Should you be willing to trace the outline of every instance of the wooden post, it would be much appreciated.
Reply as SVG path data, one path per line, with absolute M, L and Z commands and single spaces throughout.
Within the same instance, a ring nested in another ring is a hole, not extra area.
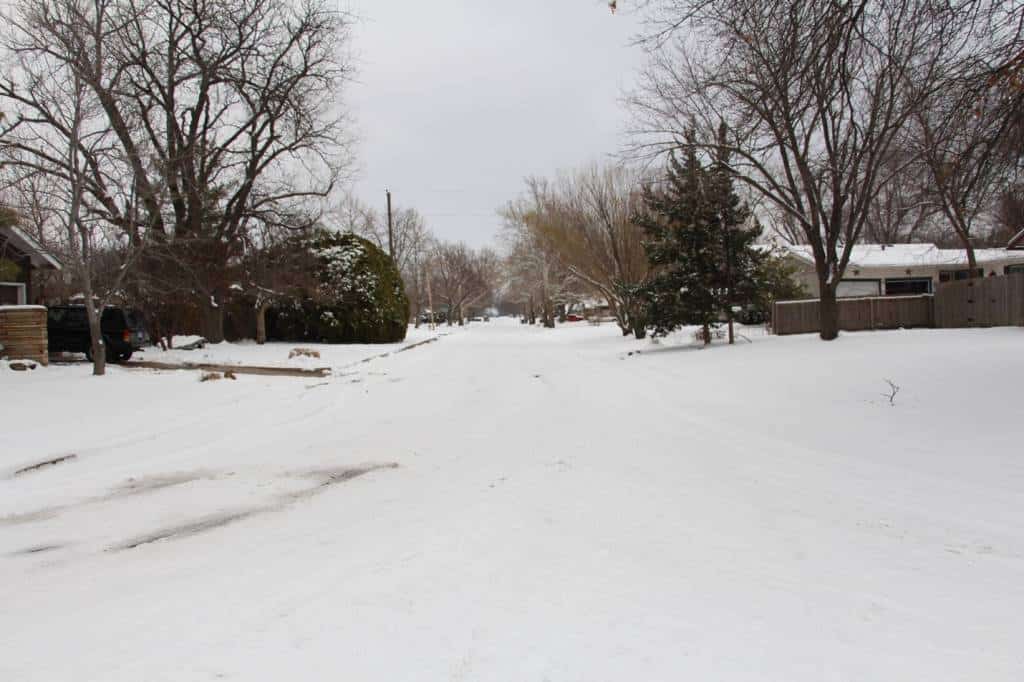
M 387 206 L 388 238 L 388 247 L 389 255 L 394 261 L 394 245 L 392 215 L 392 202 L 390 190 L 386 190 Z

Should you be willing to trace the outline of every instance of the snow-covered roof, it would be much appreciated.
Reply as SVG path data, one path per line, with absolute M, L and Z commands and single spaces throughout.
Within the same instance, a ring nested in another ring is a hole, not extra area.
M 1007 245 L 1007 249 L 1016 250 L 1024 250 L 1024 229 L 1023 229 L 1013 237 Z
M 7 240 L 11 242 L 15 249 L 26 254 L 29 258 L 33 267 L 59 270 L 63 269 L 61 263 L 52 256 L 31 236 L 12 224 L 7 226 L 0 226 L 0 232 Z
M 962 249 L 941 249 L 932 244 L 900 244 L 892 245 L 864 244 L 854 246 L 851 252 L 849 266 L 861 268 L 879 268 L 967 266 L 967 252 Z M 994 263 L 1024 263 L 1024 253 L 1015 252 L 1004 249 L 993 248 L 991 249 L 975 249 L 975 258 L 979 265 Z M 785 251 L 799 260 L 813 264 L 814 260 L 812 248 L 808 245 L 784 246 Z

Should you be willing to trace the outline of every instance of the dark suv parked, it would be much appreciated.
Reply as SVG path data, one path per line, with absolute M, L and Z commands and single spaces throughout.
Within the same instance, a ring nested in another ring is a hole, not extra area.
M 141 314 L 134 310 L 108 306 L 103 311 L 101 318 L 101 329 L 106 349 L 107 362 L 117 362 L 129 360 L 134 350 L 141 349 L 149 340 Z M 48 322 L 49 352 L 72 352 L 85 353 L 88 359 L 92 360 L 91 342 L 86 310 L 84 305 L 65 305 L 48 307 Z

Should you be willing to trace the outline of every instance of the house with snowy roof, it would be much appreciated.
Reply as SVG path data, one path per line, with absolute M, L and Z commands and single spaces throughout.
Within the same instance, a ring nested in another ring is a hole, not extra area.
M 34 238 L 13 224 L 0 223 L 0 305 L 23 305 L 35 302 L 41 293 L 36 283 L 35 272 L 45 270 L 62 270 L 61 263 L 44 249 Z
M 932 244 L 864 244 L 853 246 L 849 263 L 836 291 L 839 297 L 914 295 L 934 293 L 940 283 L 970 278 L 966 252 L 962 249 L 941 249 Z M 1010 249 L 975 249 L 978 276 L 990 276 L 1024 272 L 1024 252 Z M 797 263 L 798 270 L 796 277 L 811 297 L 819 296 L 818 282 L 811 247 L 806 245 L 784 246 L 783 253 Z

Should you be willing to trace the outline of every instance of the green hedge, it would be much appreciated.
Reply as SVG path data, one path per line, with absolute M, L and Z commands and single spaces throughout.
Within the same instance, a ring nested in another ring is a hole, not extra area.
M 296 291 L 291 303 L 278 306 L 268 312 L 268 336 L 280 340 L 334 343 L 392 343 L 404 340 L 407 328 L 409 305 L 400 274 L 389 256 L 370 242 L 355 235 L 318 230 L 307 236 L 297 237 L 289 247 L 303 252 L 310 276 L 307 286 Z

